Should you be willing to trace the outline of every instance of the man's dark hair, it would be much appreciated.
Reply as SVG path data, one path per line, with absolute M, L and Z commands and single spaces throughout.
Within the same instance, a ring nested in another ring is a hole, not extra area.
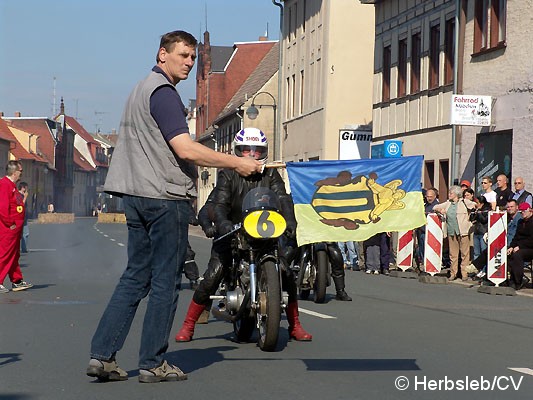
M 191 47 L 196 47 L 198 43 L 195 37 L 191 34 L 185 31 L 177 30 L 162 35 L 159 48 L 156 57 L 156 62 L 159 63 L 159 49 L 164 48 L 167 52 L 171 52 L 173 50 L 176 43 L 182 42 Z
M 23 182 L 19 182 L 18 185 L 18 189 L 19 191 L 23 188 L 27 188 L 26 189 L 28 188 L 28 184 L 27 183 L 22 181 Z

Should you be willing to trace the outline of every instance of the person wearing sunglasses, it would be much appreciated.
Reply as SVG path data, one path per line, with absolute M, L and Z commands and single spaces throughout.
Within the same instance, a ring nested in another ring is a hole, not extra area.
M 525 182 L 523 177 L 516 177 L 514 180 L 514 184 L 515 190 L 513 194 L 512 199 L 516 200 L 519 205 L 525 202 L 527 202 L 531 208 L 533 205 L 533 197 L 531 193 L 525 190 Z
M 482 189 L 483 191 L 482 195 L 486 198 L 487 202 L 492 205 L 491 206 L 492 210 L 496 209 L 497 196 L 496 192 L 492 189 L 492 178 L 488 176 L 484 176 L 481 180 Z

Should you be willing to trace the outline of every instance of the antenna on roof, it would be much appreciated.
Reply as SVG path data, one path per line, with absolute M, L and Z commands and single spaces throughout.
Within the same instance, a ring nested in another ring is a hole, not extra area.
M 207 8 L 207 1 L 205 4 L 205 23 L 206 31 L 208 31 L 208 23 Z
M 269 24 L 267 21 L 266 26 L 265 36 L 268 40 L 269 36 Z

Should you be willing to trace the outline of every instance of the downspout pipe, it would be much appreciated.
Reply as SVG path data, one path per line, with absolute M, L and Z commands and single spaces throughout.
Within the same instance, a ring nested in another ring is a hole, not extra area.
M 283 66 L 282 57 L 283 53 L 282 49 L 283 37 L 283 6 L 281 2 L 275 0 L 271 0 L 273 4 L 279 7 L 280 12 L 279 13 L 279 53 L 278 76 L 278 111 L 274 116 L 276 120 L 274 122 L 275 129 L 274 136 L 274 160 L 281 160 L 281 120 L 282 100 L 282 95 L 281 97 L 282 89 L 282 64 Z
M 458 94 L 458 90 L 459 86 L 458 82 L 459 76 L 459 50 L 461 26 L 460 27 L 461 20 L 460 16 L 461 10 L 461 0 L 455 0 L 455 22 L 454 55 L 454 75 L 453 94 Z M 458 184 L 459 180 L 458 171 L 458 166 L 460 151 L 457 150 L 457 126 L 452 124 L 451 151 L 451 164 L 450 185 Z

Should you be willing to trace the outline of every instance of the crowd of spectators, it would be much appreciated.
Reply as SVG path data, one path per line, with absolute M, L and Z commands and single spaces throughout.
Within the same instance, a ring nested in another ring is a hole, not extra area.
M 469 180 L 462 180 L 460 185 L 451 186 L 448 191 L 446 200 L 439 199 L 439 191 L 433 187 L 423 190 L 425 213 L 438 213 L 443 221 L 443 251 L 442 266 L 444 273 L 449 267 L 448 280 L 454 280 L 458 278 L 464 281 L 476 281 L 484 285 L 493 285 L 487 278 L 487 248 L 489 211 L 507 211 L 507 239 L 508 279 L 502 285 L 508 285 L 518 290 L 528 286 L 529 278 L 523 273 L 533 258 L 533 195 L 525 189 L 526 185 L 522 177 L 515 177 L 513 191 L 509 186 L 508 176 L 501 174 L 496 177 L 495 184 L 490 176 L 485 176 L 480 180 L 481 190 L 476 194 Z M 349 242 L 339 243 L 343 256 L 346 269 L 356 271 L 362 270 L 369 274 L 389 274 L 389 267 L 394 265 L 396 249 L 390 233 L 379 233 L 362 242 Z M 413 269 L 424 274 L 424 254 L 426 227 L 422 226 L 414 231 L 414 262 Z

